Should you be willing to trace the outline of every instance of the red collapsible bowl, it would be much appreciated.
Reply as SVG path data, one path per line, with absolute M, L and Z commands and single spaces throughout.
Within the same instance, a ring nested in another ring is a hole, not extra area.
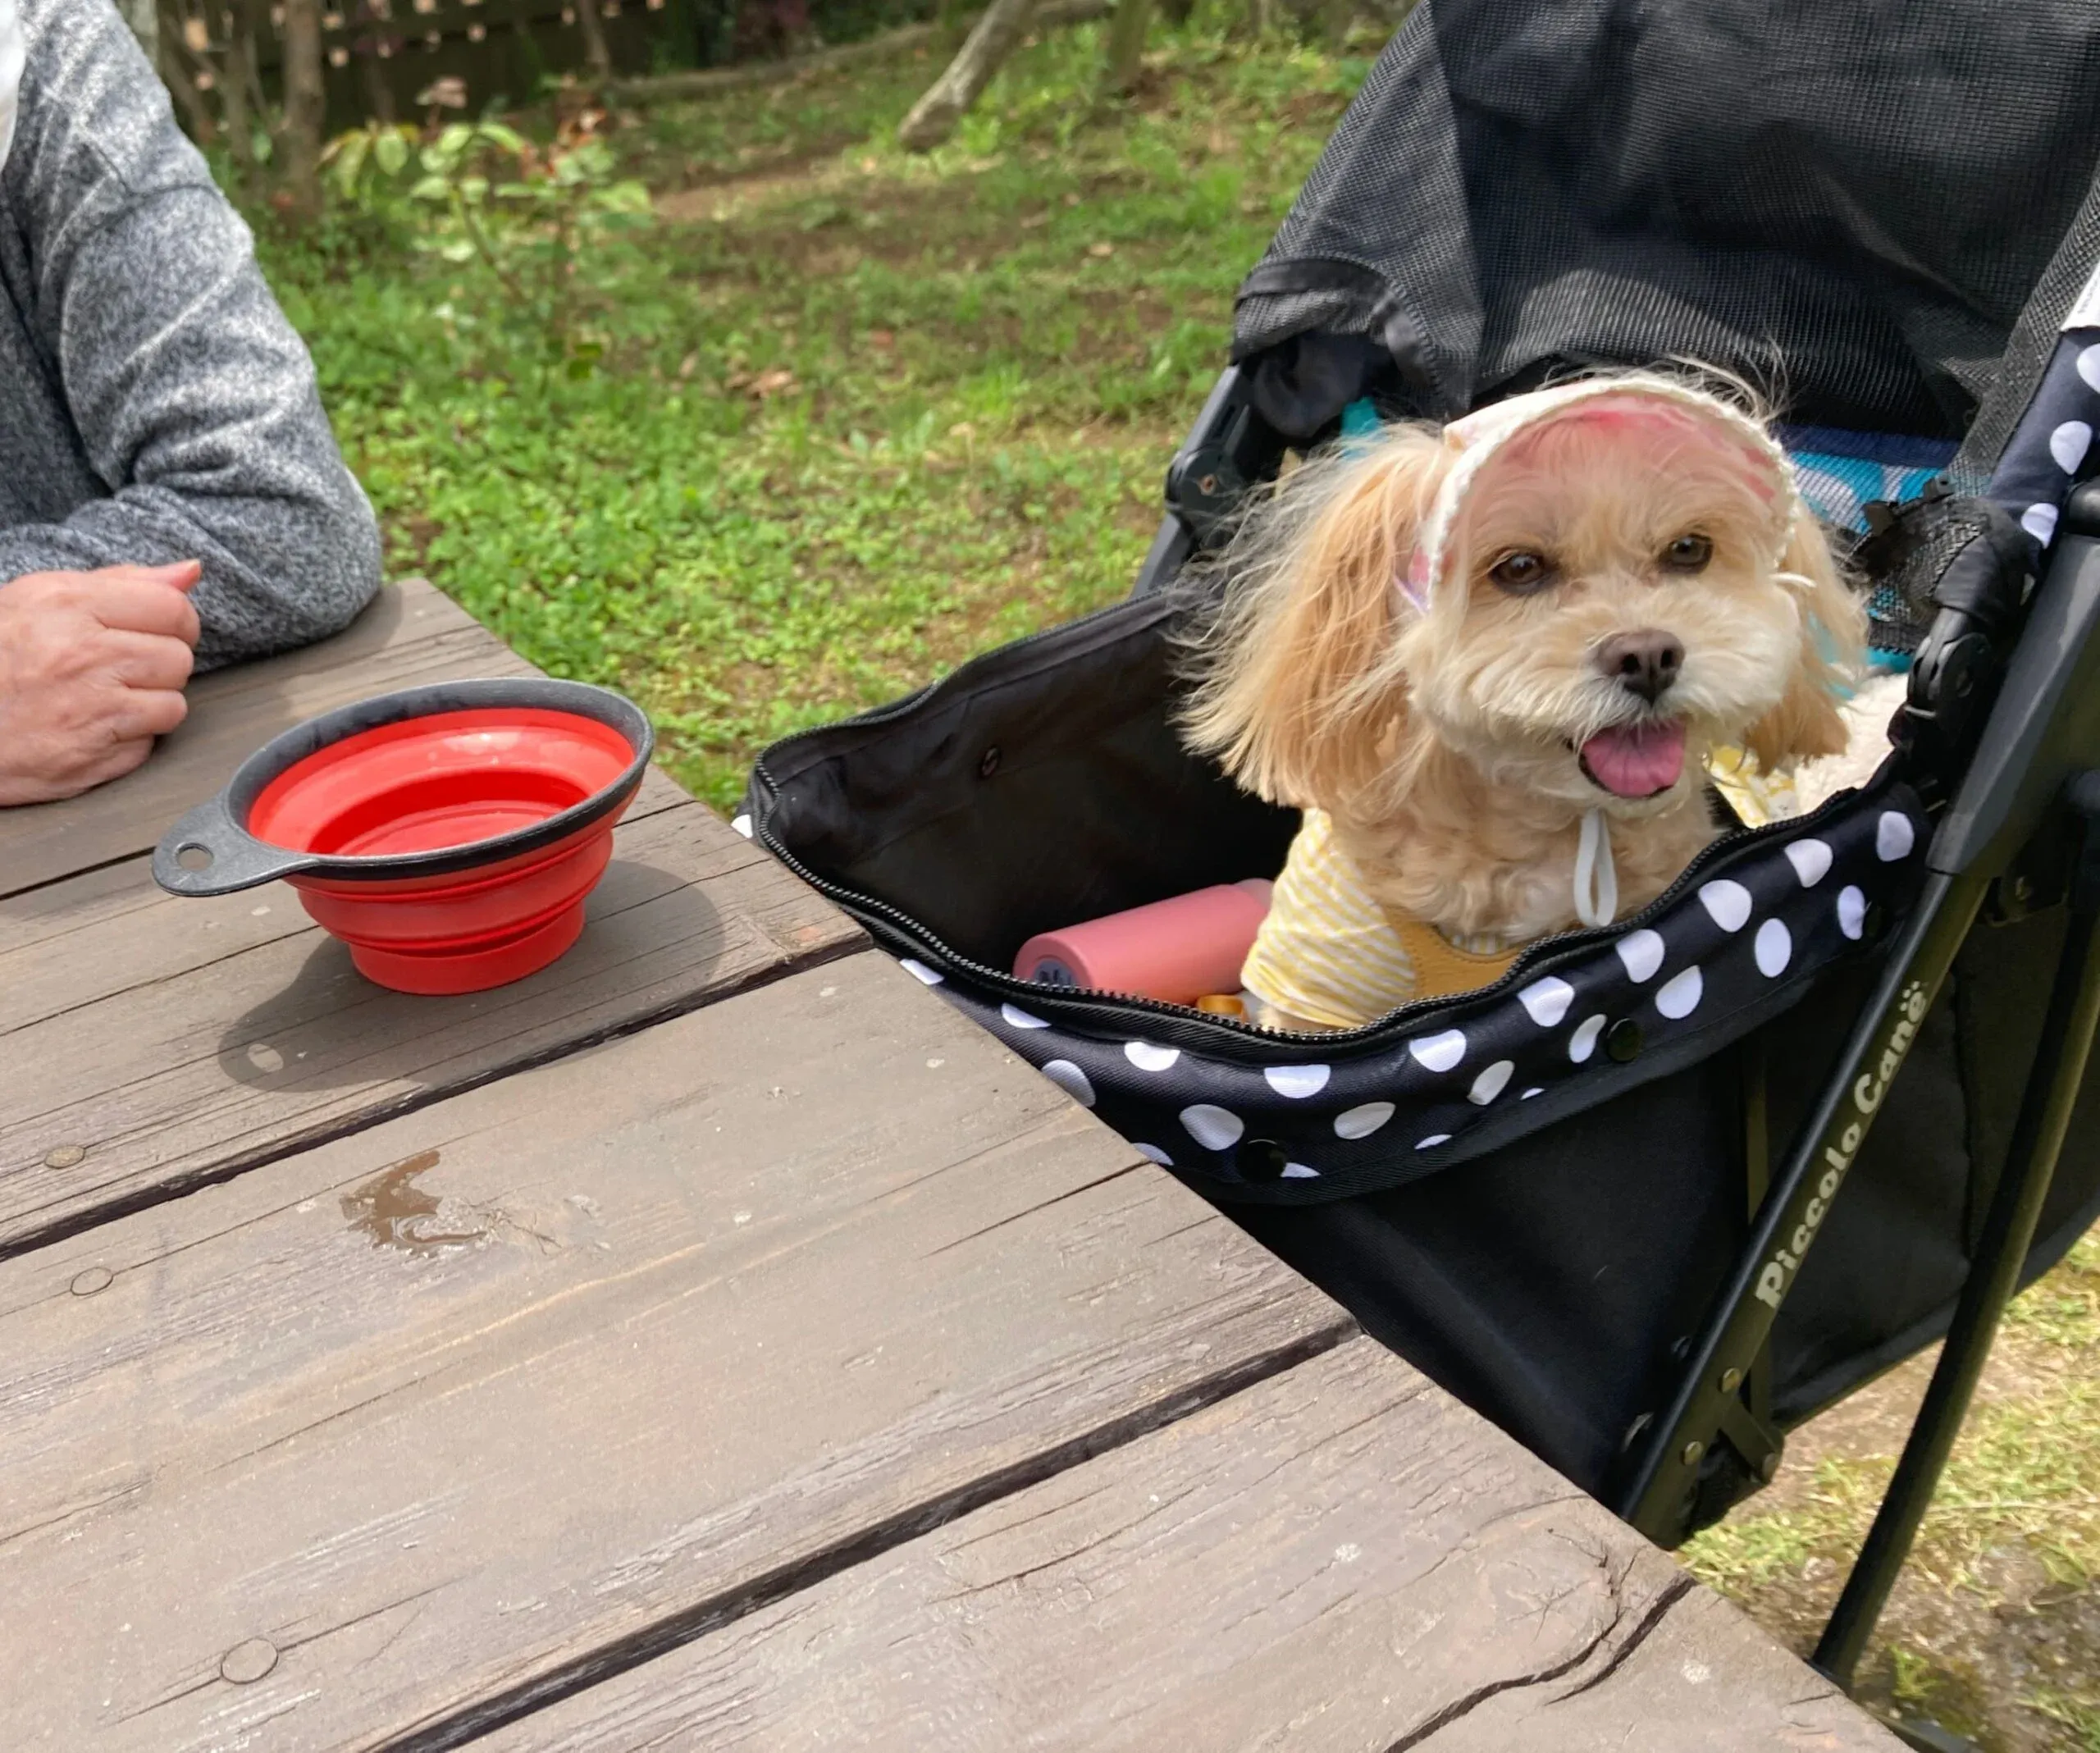
M 583 929 L 585 902 L 610 860 L 612 829 L 640 784 L 654 742 L 641 710 L 609 691 L 540 678 L 444 683 L 378 697 L 297 726 L 248 760 L 219 797 L 185 815 L 156 850 L 153 874 L 163 887 L 180 895 L 219 895 L 281 878 L 294 887 L 313 919 L 348 945 L 356 966 L 378 984 L 427 995 L 479 991 L 536 973 L 568 949 Z

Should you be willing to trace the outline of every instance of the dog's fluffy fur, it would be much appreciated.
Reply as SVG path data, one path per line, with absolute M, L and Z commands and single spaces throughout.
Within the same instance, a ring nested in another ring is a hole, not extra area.
M 1426 920 L 1454 938 L 1523 943 L 1573 924 L 1572 870 L 1583 813 L 1606 812 L 1623 917 L 1659 895 L 1714 834 L 1703 787 L 1703 756 L 1718 742 L 1747 746 L 1767 771 L 1844 748 L 1840 683 L 1861 653 L 1864 617 L 1806 508 L 1779 566 L 1770 563 L 1770 512 L 1737 470 L 1693 445 L 1679 463 L 1629 480 L 1624 455 L 1584 422 L 1545 425 L 1481 478 L 1464 501 L 1444 586 L 1420 612 L 1395 591 L 1452 453 L 1431 429 L 1395 427 L 1361 452 L 1316 460 L 1297 470 L 1251 517 L 1227 555 L 1225 605 L 1202 635 L 1185 736 L 1264 798 L 1329 812 L 1337 838 L 1381 904 Z M 1612 726 L 1678 718 L 1687 725 L 1683 774 L 1659 796 L 1623 799 L 1591 781 L 1577 756 L 1586 738 Z M 1597 654 L 1614 637 L 1658 631 L 1673 636 L 1684 652 L 1675 682 L 1651 705 L 1604 671 Z M 1511 595 L 1489 576 L 1500 560 L 1521 550 L 1546 556 L 1557 580 L 1534 595 Z M 1711 559 L 1695 574 L 1668 570 L 1660 556 L 1687 533 L 1710 540 Z

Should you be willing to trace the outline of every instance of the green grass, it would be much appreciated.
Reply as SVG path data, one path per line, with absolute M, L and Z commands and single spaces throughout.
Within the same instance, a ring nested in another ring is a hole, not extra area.
M 2052 1580 L 2079 1586 L 2100 1576 L 2100 1443 L 2062 1440 L 2063 1432 L 2100 1431 L 2100 1231 L 2079 1242 L 2060 1267 L 2011 1305 L 1997 1341 L 2004 1363 L 2018 1367 L 2024 1391 L 1989 1399 L 1972 1413 L 1919 1539 L 1913 1563 L 1959 1586 L 1978 1587 L 1976 1562 L 1985 1551 L 2015 1541 L 2039 1557 Z M 1893 1468 L 1893 1455 L 1824 1458 L 1804 1508 L 1760 1514 L 1755 1504 L 1689 1543 L 1683 1554 L 1695 1572 L 1719 1586 L 1740 1591 L 1801 1568 L 1815 1556 L 1848 1556 L 1863 1535 Z
M 549 358 L 477 264 L 280 244 L 266 259 L 287 308 L 311 344 L 340 438 L 381 515 L 393 573 L 420 571 L 550 673 L 621 686 L 651 710 L 674 773 L 718 806 L 737 796 L 754 754 L 772 738 L 907 692 L 976 651 L 1094 607 L 1125 592 L 1156 523 L 1163 467 L 1225 357 L 1232 289 L 1258 255 L 1367 64 L 1269 43 L 1252 50 L 1195 29 L 1164 43 L 1136 102 L 1097 115 L 1089 95 L 1101 47 L 1092 28 L 1060 33 L 1018 57 L 943 152 L 923 160 L 893 149 L 893 126 L 931 71 L 910 62 L 872 77 L 652 111 L 614 135 L 623 157 L 682 213 L 614 244 L 593 266 L 581 327 L 600 353 L 587 367 Z
M 2039 1746 L 2100 1753 L 2100 1674 L 2093 1666 L 2089 1631 L 2069 1633 L 2075 1655 L 2049 1658 L 2056 1618 L 2100 1623 L 2094 1596 L 2100 1592 L 2100 1231 L 2093 1232 L 2007 1310 L 1979 1402 L 1971 1412 L 1883 1628 L 1883 1685 L 1891 1703 L 1979 1738 L 1986 1747 Z M 1680 1555 L 1697 1576 L 1737 1600 L 1774 1630 L 1805 1646 L 1864 1535 L 1895 1464 L 1893 1453 L 1824 1453 L 1815 1462 L 1811 1485 L 1778 1510 L 1751 1500 L 1725 1522 L 1696 1536 Z M 2015 1672 L 2048 1663 L 2071 1671 L 2020 1682 Z M 2023 1576 L 2038 1580 L 2008 1600 L 2002 1579 Z M 2031 1625 L 2031 1657 L 2004 1627 Z M 2011 1643 L 1994 1650 L 1986 1666 L 1980 1645 Z

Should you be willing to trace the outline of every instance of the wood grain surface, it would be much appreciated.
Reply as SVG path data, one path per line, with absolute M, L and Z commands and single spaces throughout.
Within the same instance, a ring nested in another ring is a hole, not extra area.
M 66 801 L 0 810 L 0 897 L 150 850 L 183 811 L 217 793 L 243 759 L 276 734 L 309 717 L 366 696 L 432 681 L 537 673 L 429 584 L 413 580 L 386 588 L 349 630 L 313 647 L 200 677 L 189 688 L 189 716 L 133 774 Z
M 1018 1750 L 1289 1749 L 1290 1753 L 1393 1753 L 1414 1746 L 1481 1753 L 1895 1749 L 1894 1739 L 1625 1527 L 1372 1342 L 1360 1339 L 518 1720 L 475 1743 L 476 1753 L 693 1753 L 724 1748 L 807 1753 L 842 1747 L 980 1753 Z
M 22 1255 L 0 1266 L 0 1747 L 152 1750 L 449 1747 L 495 1719 L 764 1605 L 1344 1340 L 1354 1330 L 1339 1310 L 888 961 L 870 952 L 783 980 Z
M 614 861 L 588 905 L 589 924 L 576 947 L 540 975 L 491 992 L 441 999 L 393 994 L 364 980 L 282 883 L 212 899 L 171 897 L 155 888 L 139 860 L 0 901 L 0 1059 L 25 1074 L 0 1078 L 0 1253 L 17 1251 L 120 1211 L 244 1169 L 500 1074 L 859 947 L 861 929 L 716 817 L 659 777 L 615 833 Z

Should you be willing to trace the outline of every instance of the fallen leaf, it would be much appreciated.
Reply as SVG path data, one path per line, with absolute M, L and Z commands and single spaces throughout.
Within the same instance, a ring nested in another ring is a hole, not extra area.
M 1088 255 L 1098 258 L 1105 258 L 1113 255 L 1114 245 L 1104 240 L 1090 244 L 1088 249 Z
M 892 348 L 895 343 L 895 336 L 893 332 L 885 329 L 879 329 L 870 331 L 868 340 L 870 345 L 875 349 L 886 350 Z
M 753 394 L 762 399 L 796 387 L 796 381 L 792 369 L 775 368 L 760 374 L 752 381 L 750 386 Z
M 690 379 L 697 366 L 700 357 L 696 351 L 687 354 L 681 361 L 676 373 L 681 381 Z

